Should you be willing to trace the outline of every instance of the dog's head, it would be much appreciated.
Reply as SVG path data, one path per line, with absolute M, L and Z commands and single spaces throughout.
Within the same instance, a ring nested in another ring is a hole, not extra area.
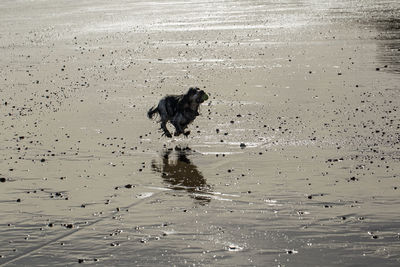
M 200 104 L 207 100 L 208 99 L 208 95 L 202 90 L 201 90 L 197 87 L 190 87 L 186 95 L 187 98 L 191 105 L 192 104 Z

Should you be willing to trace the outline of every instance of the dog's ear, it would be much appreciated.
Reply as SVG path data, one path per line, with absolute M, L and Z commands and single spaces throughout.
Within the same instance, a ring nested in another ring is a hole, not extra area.
M 195 88 L 191 87 L 190 87 L 186 94 L 182 95 L 181 99 L 178 101 L 178 105 L 180 109 L 183 109 L 187 107 L 190 103 L 190 97 L 196 94 L 197 90 Z
M 190 87 L 187 93 L 185 94 L 189 96 L 196 94 L 199 89 L 200 88 L 194 87 Z

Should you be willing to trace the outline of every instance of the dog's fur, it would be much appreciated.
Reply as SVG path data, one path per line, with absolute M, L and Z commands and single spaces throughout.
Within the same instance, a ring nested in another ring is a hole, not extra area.
M 170 95 L 166 96 L 160 100 L 157 106 L 150 109 L 147 114 L 151 120 L 156 112 L 160 115 L 161 128 L 164 135 L 170 138 L 172 136 L 166 126 L 167 122 L 170 121 L 176 129 L 174 135 L 178 136 L 183 133 L 186 136 L 190 134 L 190 131 L 185 132 L 185 130 L 190 123 L 199 115 L 198 111 L 200 104 L 204 102 L 203 96 L 206 95 L 207 96 L 205 92 L 196 87 L 191 87 L 186 94 L 178 95 Z

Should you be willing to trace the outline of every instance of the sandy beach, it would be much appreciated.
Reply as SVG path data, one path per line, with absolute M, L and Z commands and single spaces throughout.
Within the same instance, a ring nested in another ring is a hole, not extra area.
M 142 1 L 94 1 L 7 0 L 0 2 L 0 213 L 0 266 L 71 266 L 75 265 L 132 266 L 399 266 L 400 260 L 400 2 L 387 0 L 337 1 L 290 0 Z M 145 113 L 166 94 L 181 94 L 196 85 L 211 96 L 200 108 L 201 115 L 189 126 L 190 136 L 169 138 L 162 136 L 157 120 L 149 120 Z

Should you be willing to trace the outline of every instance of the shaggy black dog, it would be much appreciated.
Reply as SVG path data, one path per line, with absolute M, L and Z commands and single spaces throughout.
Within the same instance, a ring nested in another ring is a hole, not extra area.
M 172 137 L 171 133 L 169 131 L 166 126 L 167 122 L 170 121 L 176 129 L 174 135 L 178 136 L 183 133 L 186 136 L 190 134 L 190 131 L 184 132 L 185 128 L 199 115 L 198 110 L 201 103 L 208 99 L 208 95 L 202 90 L 196 87 L 191 87 L 186 94 L 178 95 L 170 95 L 166 96 L 160 100 L 157 106 L 152 108 L 148 111 L 148 116 L 151 120 L 155 113 L 159 113 L 161 120 L 161 128 L 164 132 L 165 136 Z

